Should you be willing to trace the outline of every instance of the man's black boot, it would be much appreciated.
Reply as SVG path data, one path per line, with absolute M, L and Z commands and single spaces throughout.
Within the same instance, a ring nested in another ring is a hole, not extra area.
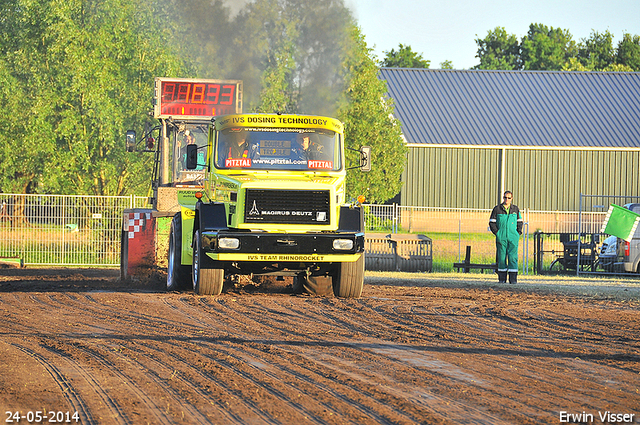
M 499 283 L 506 283 L 507 277 L 507 272 L 505 271 L 498 271 L 497 273 L 498 275 Z
M 509 277 L 509 283 L 512 284 L 516 284 L 517 282 L 517 272 L 510 272 L 508 273 Z

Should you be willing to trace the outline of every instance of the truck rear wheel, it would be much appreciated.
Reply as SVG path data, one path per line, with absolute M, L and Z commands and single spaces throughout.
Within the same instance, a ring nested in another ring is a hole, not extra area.
M 324 296 L 332 294 L 332 281 L 330 276 L 308 276 L 303 273 L 295 277 L 294 276 L 293 291 L 295 293 L 307 293 L 311 295 Z
M 333 291 L 335 296 L 347 298 L 359 298 L 362 292 L 364 283 L 364 269 L 365 263 L 364 252 L 356 262 L 346 262 L 340 263 L 336 271 L 333 276 Z
M 201 247 L 200 231 L 198 230 L 194 233 L 193 250 L 193 257 L 192 272 L 194 292 L 199 295 L 218 295 L 222 292 L 224 281 L 224 269 L 220 268 L 203 268 L 203 254 Z
M 171 223 L 169 239 L 168 259 L 167 282 L 167 290 L 172 291 L 183 290 L 189 287 L 191 270 L 191 267 L 187 266 L 181 264 L 182 248 L 182 221 L 179 214 L 174 216 Z

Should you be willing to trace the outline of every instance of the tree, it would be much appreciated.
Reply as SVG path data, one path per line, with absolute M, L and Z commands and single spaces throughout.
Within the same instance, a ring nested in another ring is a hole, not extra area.
M 18 0 L 2 2 L 0 12 L 3 17 L 0 22 L 0 103 L 2 110 L 0 114 L 0 152 L 2 159 L 0 163 L 0 192 L 26 193 L 33 192 L 38 184 L 38 176 L 47 171 L 47 165 L 55 149 L 53 129 L 47 118 L 54 113 L 55 98 L 54 91 L 50 89 L 50 77 L 46 72 L 42 45 L 48 41 L 45 32 L 45 25 L 41 18 L 44 12 L 40 4 L 36 3 L 31 8 L 27 8 Z
M 291 91 L 293 68 L 295 64 L 292 49 L 293 47 L 291 43 L 286 43 L 281 50 L 276 51 L 269 55 L 267 62 L 267 67 L 264 71 L 261 77 L 261 91 L 258 105 L 255 109 L 256 112 L 262 112 L 271 113 L 275 112 L 290 113 L 295 111 L 297 105 Z
M 582 39 L 578 46 L 577 59 L 586 69 L 602 71 L 614 63 L 613 35 L 607 30 L 603 34 L 593 30 L 589 38 Z
M 390 100 L 386 96 L 386 83 L 378 78 L 378 68 L 359 28 L 353 24 L 351 35 L 352 44 L 350 50 L 346 52 L 343 68 L 346 72 L 345 101 L 339 111 L 339 118 L 345 123 L 345 139 L 347 148 L 357 149 L 362 145 L 372 146 L 372 170 L 367 173 L 351 170 L 347 176 L 347 195 L 353 198 L 363 194 L 369 202 L 384 202 L 397 194 L 402 186 L 401 177 L 406 161 L 407 148 L 403 140 L 399 121 L 393 117 L 393 107 Z M 347 157 L 350 164 L 359 164 L 359 158 L 357 152 L 349 151 Z
M 0 47 L 6 58 L 4 80 L 12 86 L 21 102 L 3 106 L 3 115 L 12 115 L 13 125 L 0 133 L 0 142 L 14 162 L 11 170 L 1 168 L 0 189 L 4 191 L 71 193 L 81 193 L 101 195 L 120 195 L 142 190 L 148 183 L 151 170 L 144 158 L 125 154 L 122 141 L 124 130 L 147 120 L 153 88 L 153 76 L 180 72 L 181 62 L 166 46 L 163 31 L 148 31 L 147 28 L 161 28 L 166 18 L 149 3 L 130 0 L 107 0 L 95 3 L 84 0 L 73 0 L 69 2 L 13 0 L 2 4 L 5 9 Z M 11 186 L 5 183 L 16 177 L 20 184 Z
M 163 31 L 167 33 L 166 42 L 170 45 L 172 50 L 179 52 L 185 63 L 184 72 L 185 76 L 215 79 L 238 79 L 227 74 L 229 57 L 233 57 L 234 46 L 233 41 L 238 34 L 237 28 L 234 27 L 228 2 L 221 0 L 165 0 L 158 4 L 157 8 L 161 16 L 168 17 L 162 25 Z
M 569 31 L 558 28 L 548 27 L 541 24 L 531 24 L 528 33 L 523 38 L 521 42 L 521 53 L 522 69 L 527 70 L 561 70 L 563 67 L 571 58 L 576 56 L 577 48 Z
M 604 33 L 599 33 L 594 30 L 588 39 L 582 39 L 578 46 L 578 55 L 569 59 L 561 69 L 565 71 L 593 71 L 616 72 L 631 72 L 634 70 L 626 61 L 633 63 L 632 55 L 628 55 L 622 59 L 618 59 L 625 54 L 623 52 L 633 52 L 633 43 L 628 33 L 619 44 L 617 51 L 613 47 L 613 36 L 608 30 Z
M 446 69 L 450 70 L 454 69 L 454 67 L 452 61 L 448 60 L 446 60 L 440 63 L 440 69 Z
M 635 71 L 640 71 L 640 35 L 633 35 L 625 33 L 622 40 L 618 44 L 615 60 L 616 64 L 625 65 Z
M 484 39 L 476 39 L 475 41 L 478 46 L 476 57 L 480 59 L 480 64 L 473 67 L 476 69 L 484 69 L 517 70 L 522 68 L 520 53 L 520 46 L 515 35 L 507 33 L 503 27 L 497 27 L 493 30 L 490 30 Z
M 290 113 L 295 112 L 298 102 L 293 89 L 296 66 L 296 45 L 298 34 L 294 23 L 283 20 L 279 20 L 273 24 L 279 26 L 278 31 L 281 36 L 267 49 L 264 69 L 261 76 L 261 90 L 259 100 L 259 105 L 255 108 L 255 112 L 263 112 L 270 113 L 277 112 Z
M 570 59 L 568 62 L 566 62 L 562 69 L 562 71 L 574 71 L 583 72 L 592 71 L 592 69 L 590 69 L 581 63 L 576 57 Z
M 386 55 L 381 64 L 382 67 L 418 68 L 428 69 L 431 61 L 423 59 L 422 55 L 412 51 L 411 47 L 408 45 L 399 44 L 397 53 L 394 49 L 382 52 Z
M 640 69 L 640 36 L 634 36 L 625 33 L 617 48 L 612 47 L 613 36 L 608 30 L 602 33 L 592 30 L 590 37 L 583 39 L 576 45 L 569 31 L 540 24 L 531 24 L 528 33 L 518 42 L 515 35 L 508 34 L 504 28 L 498 27 L 490 31 L 484 39 L 475 39 L 478 49 L 476 57 L 481 61 L 473 69 L 534 70 L 594 71 L 619 72 L 626 72 Z
M 342 1 L 328 0 L 257 0 L 245 4 L 238 14 L 221 27 L 232 29 L 216 38 L 216 42 L 227 47 L 218 51 L 215 68 L 221 73 L 214 78 L 230 78 L 244 80 L 244 112 L 271 112 L 280 111 L 332 115 L 335 111 L 335 106 L 338 101 L 343 84 L 339 70 L 351 14 Z M 200 74 L 209 70 L 201 69 Z M 210 13 L 215 14 L 213 8 Z

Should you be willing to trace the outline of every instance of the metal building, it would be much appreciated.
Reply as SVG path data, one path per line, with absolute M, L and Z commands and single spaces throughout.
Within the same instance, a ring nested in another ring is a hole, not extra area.
M 387 82 L 389 96 L 394 99 L 396 117 L 400 119 L 409 150 L 400 199 L 401 205 L 465 208 L 490 208 L 500 201 L 503 190 L 513 190 L 517 205 L 531 209 L 554 211 L 578 211 L 579 194 L 640 195 L 640 73 L 442 70 L 382 68 L 379 77 Z

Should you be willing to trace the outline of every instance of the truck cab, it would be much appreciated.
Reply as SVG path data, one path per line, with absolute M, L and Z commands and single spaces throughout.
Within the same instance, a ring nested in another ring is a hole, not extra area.
M 182 205 L 180 212 L 173 217 L 169 240 L 168 289 L 193 288 L 197 294 L 220 294 L 225 280 L 232 275 L 264 275 L 293 276 L 295 288 L 319 295 L 331 292 L 340 297 L 359 297 L 363 287 L 364 263 L 364 228 L 362 207 L 357 202 L 347 203 L 345 189 L 346 170 L 343 124 L 330 117 L 268 114 L 233 114 L 216 118 L 209 126 L 207 147 L 190 147 L 186 156 L 188 170 L 204 170 L 203 190 L 195 194 L 197 201 L 194 206 Z M 367 169 L 369 150 L 362 148 L 360 168 Z

